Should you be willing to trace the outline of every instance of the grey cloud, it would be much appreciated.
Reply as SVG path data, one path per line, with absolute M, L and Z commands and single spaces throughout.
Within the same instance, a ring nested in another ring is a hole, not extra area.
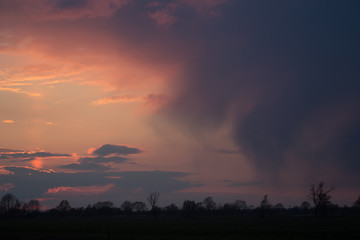
M 88 157 L 80 158 L 77 163 L 73 163 L 65 165 L 60 166 L 60 168 L 76 170 L 91 170 L 102 171 L 111 169 L 111 166 L 107 165 L 103 165 L 109 163 L 122 163 L 128 161 L 128 158 L 123 157 L 119 156 L 115 156 L 105 157 L 100 156 L 98 157 Z
M 112 156 L 110 157 L 88 157 L 82 158 L 78 161 L 85 162 L 103 163 L 109 163 L 111 162 L 116 163 L 120 163 L 124 162 L 128 160 L 129 159 L 124 157 L 118 156 Z
M 17 150 L 4 148 L 0 147 L 0 153 L 16 152 L 24 152 L 21 150 Z
M 19 153 L 20 152 L 18 149 L 17 153 L 12 153 L 0 154 L 0 159 L 10 159 L 14 160 L 19 159 L 24 159 L 28 158 L 30 160 L 34 158 L 38 158 L 55 157 L 69 157 L 72 155 L 68 154 L 62 154 L 46 152 L 41 152 L 29 153 L 25 152 Z
M 113 201 L 119 198 L 130 199 L 136 197 L 140 197 L 145 199 L 147 194 L 155 189 L 161 193 L 164 194 L 185 189 L 194 185 L 193 183 L 183 180 L 179 180 L 179 178 L 188 176 L 188 173 L 179 172 L 157 171 L 112 172 L 81 172 L 77 173 L 47 172 L 21 167 L 4 167 L 2 168 L 14 173 L 7 175 L 0 175 L 0 182 L 12 183 L 15 187 L 11 189 L 11 192 L 21 199 L 45 197 L 50 197 L 44 193 L 49 189 L 64 186 L 68 187 L 89 186 L 95 185 L 100 186 L 110 184 L 115 184 L 114 193 L 104 193 L 108 200 Z M 119 178 L 107 178 L 107 176 L 114 176 Z M 85 201 L 89 201 L 91 198 L 86 197 Z M 116 191 L 121 191 L 120 197 Z M 83 205 L 90 202 L 82 202 Z
M 133 154 L 137 154 L 142 152 L 140 149 L 126 146 L 124 145 L 117 145 L 105 144 L 94 151 L 93 154 L 104 157 L 112 154 L 125 155 Z
M 112 167 L 101 164 L 95 163 L 97 162 L 91 162 L 83 161 L 78 163 L 74 163 L 58 166 L 61 168 L 75 170 L 83 170 L 102 171 L 112 169 L 110 168 Z

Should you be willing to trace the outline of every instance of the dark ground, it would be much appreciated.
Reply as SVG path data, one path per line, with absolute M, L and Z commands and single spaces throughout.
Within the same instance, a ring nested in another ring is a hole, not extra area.
M 274 218 L 270 217 L 266 218 L 254 217 L 198 217 L 194 219 L 187 219 L 180 217 L 167 217 L 163 216 L 156 219 L 149 217 L 140 217 L 134 216 L 128 217 L 122 216 L 120 217 L 102 217 L 80 218 L 71 217 L 55 218 L 45 217 L 22 219 L 0 219 L 0 239 L 9 239 L 11 240 L 20 239 L 102 239 L 106 240 L 111 239 L 218 239 L 285 239 L 289 240 L 306 239 L 360 239 L 360 217 L 336 217 L 322 218 L 308 217 Z

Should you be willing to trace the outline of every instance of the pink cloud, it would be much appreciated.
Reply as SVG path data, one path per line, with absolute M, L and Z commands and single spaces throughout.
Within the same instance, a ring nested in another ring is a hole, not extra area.
M 118 9 L 130 2 L 130 0 L 104 0 L 100 1 L 96 0 L 78 1 L 73 1 L 63 2 L 58 0 L 50 1 L 39 0 L 27 1 L 16 1 L 11 7 L 15 10 L 24 12 L 27 16 L 39 20 L 46 20 L 65 19 L 74 20 L 84 18 L 88 18 L 105 17 L 113 15 Z
M 116 103 L 124 103 L 137 102 L 142 100 L 143 99 L 139 97 L 125 96 L 110 96 L 112 97 L 107 97 L 96 100 L 91 103 L 93 105 L 102 105 Z
M 178 19 L 174 16 L 177 9 L 184 6 L 188 8 L 192 9 L 197 13 L 201 15 L 214 16 L 219 16 L 220 12 L 218 11 L 217 7 L 227 2 L 227 0 L 199 0 L 195 1 L 191 0 L 180 0 L 166 4 L 164 4 L 157 2 L 148 3 L 147 7 L 152 8 L 158 8 L 153 12 L 148 12 L 149 17 L 153 20 L 159 25 L 163 26 L 167 26 L 171 25 L 177 21 Z
M 3 191 L 8 191 L 8 190 L 13 188 L 16 186 L 14 184 L 10 183 L 5 183 L 0 185 L 0 190 Z
M 153 20 L 159 25 L 170 25 L 176 22 L 177 18 L 171 15 L 170 10 L 168 9 L 161 9 L 152 13 L 148 13 L 149 17 Z
M 53 188 L 48 189 L 47 194 L 55 194 L 68 193 L 78 195 L 97 195 L 108 191 L 114 187 L 116 185 L 112 184 L 106 184 L 108 185 L 99 186 L 95 185 L 91 186 L 86 186 L 68 187 L 64 186 Z

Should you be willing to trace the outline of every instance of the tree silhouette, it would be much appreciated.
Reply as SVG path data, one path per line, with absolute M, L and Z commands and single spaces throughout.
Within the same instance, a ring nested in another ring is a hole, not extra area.
M 156 192 L 150 192 L 148 196 L 147 200 L 149 203 L 151 207 L 151 209 L 152 213 L 155 219 L 159 211 L 159 208 L 157 207 L 157 203 L 159 199 L 160 195 L 160 193 Z
M 129 201 L 124 201 L 121 206 L 121 209 L 127 214 L 131 214 L 133 210 L 133 203 L 132 203 Z
M 71 206 L 68 200 L 62 200 L 56 208 L 57 211 L 58 209 L 58 211 L 63 213 L 67 212 L 71 210 Z
M 278 203 L 274 205 L 273 208 L 274 209 L 281 210 L 285 209 L 284 205 L 282 203 Z
M 0 205 L 1 210 L 5 212 L 5 213 L 9 215 L 12 212 L 19 209 L 20 207 L 20 203 L 17 198 L 13 195 L 9 193 L 8 193 L 1 198 Z
M 172 203 L 171 204 L 165 207 L 164 208 L 165 211 L 169 213 L 174 213 L 178 211 L 180 209 L 175 205 L 177 204 Z
M 196 205 L 195 201 L 190 200 L 186 200 L 183 203 L 183 205 L 182 209 L 186 217 L 194 217 L 195 214 L 197 209 L 197 203 Z
M 309 198 L 311 199 L 315 206 L 315 216 L 318 216 L 319 212 L 322 216 L 326 215 L 327 206 L 331 203 L 330 201 L 331 197 L 329 194 L 334 188 L 332 187 L 326 190 L 325 190 L 324 186 L 324 182 L 320 182 L 316 188 L 315 185 L 312 185 L 310 189 Z
M 360 208 L 360 195 L 357 200 L 354 202 L 353 207 Z
M 311 208 L 311 204 L 307 201 L 303 201 L 301 205 L 300 206 L 301 209 L 307 211 L 305 210 L 309 210 Z
M 107 214 L 111 214 L 113 210 L 114 204 L 110 201 L 104 201 L 102 202 L 98 202 L 94 204 L 93 205 L 92 207 L 98 214 L 102 214 L 106 215 Z
M 28 202 L 23 204 L 23 208 L 26 212 L 31 213 L 39 212 L 40 208 L 40 202 L 37 200 L 31 200 Z
M 260 204 L 260 213 L 262 217 L 264 217 L 266 213 L 271 207 L 271 205 L 268 199 L 268 195 L 265 195 L 263 199 Z
M 134 209 L 138 212 L 144 212 L 146 209 L 146 204 L 144 202 L 140 201 L 135 201 L 133 204 L 133 209 Z
M 209 196 L 205 198 L 203 202 L 204 205 L 207 210 L 215 210 L 216 208 L 216 203 L 211 196 Z
M 234 203 L 234 207 L 238 210 L 243 210 L 248 208 L 246 202 L 247 201 L 241 200 L 236 200 Z

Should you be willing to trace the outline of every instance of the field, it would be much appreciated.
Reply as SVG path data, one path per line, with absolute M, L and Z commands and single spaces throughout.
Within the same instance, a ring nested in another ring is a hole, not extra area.
M 140 239 L 144 240 L 149 239 L 226 239 L 285 239 L 289 240 L 306 239 L 360 239 L 360 218 L 340 217 L 325 218 L 303 217 L 282 218 L 232 217 L 200 217 L 193 219 L 187 219 L 179 217 L 159 217 L 157 220 L 150 217 L 123 217 L 107 217 L 77 218 L 71 217 L 57 218 L 5 219 L 0 219 L 0 238 L 13 240 L 18 239 L 101 239 L 107 240 L 112 239 Z

